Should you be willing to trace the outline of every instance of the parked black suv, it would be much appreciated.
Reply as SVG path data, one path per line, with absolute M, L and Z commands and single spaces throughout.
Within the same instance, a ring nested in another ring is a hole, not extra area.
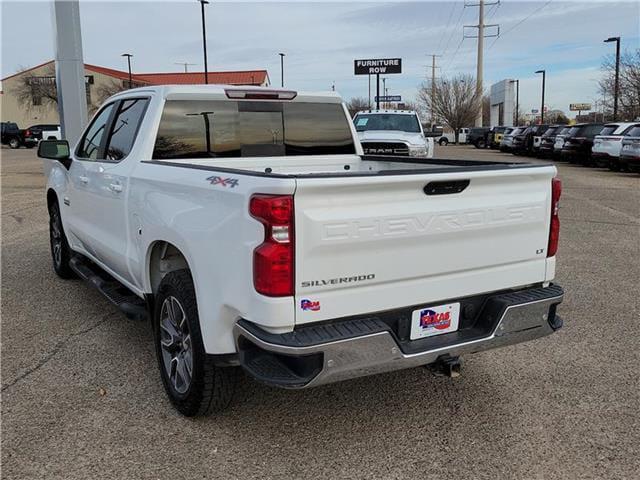
M 514 154 L 523 154 L 530 155 L 534 153 L 533 151 L 534 137 L 539 136 L 550 126 L 548 125 L 533 125 L 528 127 L 519 134 L 514 136 L 512 149 Z
M 538 150 L 537 155 L 541 158 L 549 158 L 553 157 L 554 146 L 556 138 L 556 135 L 560 133 L 565 127 L 564 125 L 554 125 L 547 128 L 541 136 L 540 146 Z
M 486 148 L 488 144 L 487 138 L 489 131 L 489 127 L 479 127 L 475 128 L 471 128 L 467 136 L 466 141 L 469 144 L 473 144 L 477 148 Z
M 592 165 L 593 161 L 591 153 L 594 137 L 600 133 L 604 127 L 604 123 L 593 123 L 591 124 L 584 124 L 574 125 L 569 131 L 565 138 L 565 142 L 561 152 L 561 159 L 566 160 L 572 163 L 581 163 L 586 166 Z
M 0 133 L 1 140 L 0 140 L 3 145 L 8 145 L 10 148 L 15 149 L 19 148 L 23 143 L 23 133 L 18 127 L 16 123 L 10 122 L 1 122 L 1 135 Z

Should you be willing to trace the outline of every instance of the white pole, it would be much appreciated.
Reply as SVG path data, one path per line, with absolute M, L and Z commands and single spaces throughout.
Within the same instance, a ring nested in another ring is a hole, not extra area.
M 484 33 L 484 0 L 479 0 L 479 11 L 478 34 L 477 69 L 477 79 L 476 90 L 480 103 L 479 109 L 475 124 L 476 127 L 482 127 L 483 117 L 482 95 L 483 91 L 483 55 Z
M 72 146 L 76 143 L 87 123 L 87 102 L 85 86 L 85 75 L 83 58 L 79 6 L 78 0 L 54 0 L 53 5 L 53 24 L 55 51 L 56 83 L 58 100 L 58 106 L 62 135 Z

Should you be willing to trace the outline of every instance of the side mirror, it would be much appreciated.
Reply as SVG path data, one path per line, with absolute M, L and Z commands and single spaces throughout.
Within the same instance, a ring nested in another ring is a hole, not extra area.
M 69 145 L 67 140 L 43 140 L 39 142 L 38 149 L 38 157 L 60 161 L 68 170 L 71 162 Z

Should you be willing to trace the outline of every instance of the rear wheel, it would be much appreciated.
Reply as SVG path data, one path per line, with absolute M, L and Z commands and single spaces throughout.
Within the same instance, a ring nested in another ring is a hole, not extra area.
M 160 372 L 165 389 L 174 407 L 184 416 L 196 416 L 224 410 L 231 403 L 237 377 L 237 367 L 216 367 L 212 359 L 205 352 L 201 333 L 194 286 L 189 270 L 184 269 L 168 273 L 163 279 L 157 292 L 154 313 L 154 332 L 156 351 Z
M 20 143 L 18 139 L 16 138 L 11 138 L 9 141 L 9 147 L 12 149 L 16 149 L 20 147 Z
M 480 139 L 475 142 L 475 144 L 476 148 L 483 149 L 486 147 L 486 143 L 484 139 Z
M 65 279 L 73 278 L 75 275 L 69 264 L 71 257 L 71 250 L 68 244 L 64 231 L 58 202 L 54 200 L 49 207 L 50 221 L 49 227 L 50 235 L 50 245 L 54 270 L 59 277 Z

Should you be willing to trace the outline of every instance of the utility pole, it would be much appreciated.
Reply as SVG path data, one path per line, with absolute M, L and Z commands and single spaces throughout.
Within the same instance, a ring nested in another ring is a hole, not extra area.
M 464 28 L 478 28 L 477 36 L 468 36 L 464 35 L 464 38 L 478 38 L 477 49 L 477 62 L 476 85 L 476 94 L 479 100 L 479 107 L 475 123 L 475 127 L 481 127 L 483 119 L 483 107 L 482 103 L 483 87 L 483 60 L 484 38 L 495 37 L 499 36 L 499 24 L 484 24 L 484 7 L 487 6 L 498 4 L 499 0 L 492 3 L 486 3 L 485 0 L 479 0 L 479 3 L 469 4 L 465 4 L 465 7 L 479 7 L 478 25 L 465 25 Z M 485 27 L 497 27 L 497 33 L 485 35 Z
M 482 127 L 483 119 L 483 104 L 482 100 L 483 86 L 483 60 L 484 38 L 484 0 L 480 0 L 479 3 L 478 37 L 477 44 L 477 63 L 476 86 L 476 94 L 479 100 L 480 104 L 475 124 L 476 127 Z
M 436 58 L 443 55 L 431 54 L 427 55 L 432 57 L 431 78 L 431 111 L 430 113 L 431 119 L 430 119 L 432 127 L 435 123 L 435 116 L 433 104 L 436 91 L 436 85 L 435 81 L 436 77 Z
M 184 67 L 184 73 L 188 73 L 188 66 L 193 66 L 198 64 L 193 63 L 183 62 L 174 62 L 174 64 L 179 65 L 183 65 Z

